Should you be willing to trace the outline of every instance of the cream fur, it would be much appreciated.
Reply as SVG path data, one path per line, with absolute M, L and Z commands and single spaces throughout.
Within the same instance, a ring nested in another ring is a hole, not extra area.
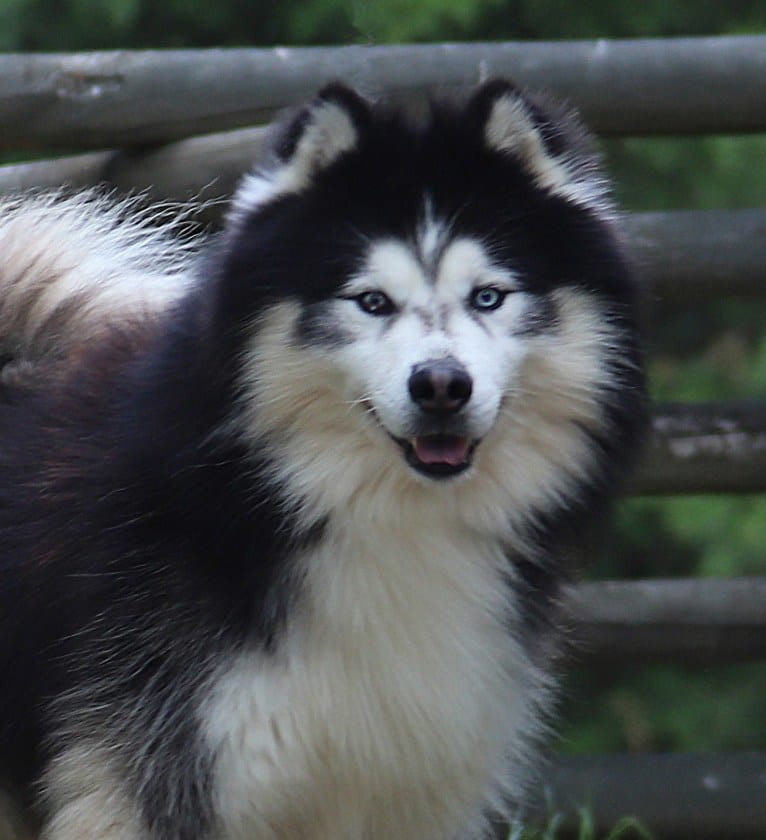
M 225 816 L 225 838 L 352 840 L 357 837 L 417 839 L 479 836 L 484 827 L 481 809 L 503 793 L 521 793 L 523 755 L 514 755 L 518 766 L 506 767 L 506 746 L 536 732 L 529 699 L 542 700 L 546 681 L 510 639 L 506 628 L 507 592 L 499 583 L 504 559 L 497 545 L 471 538 L 441 517 L 425 521 L 412 509 L 397 522 L 369 527 L 357 519 L 340 519 L 320 549 L 305 558 L 308 596 L 277 659 L 266 663 L 256 654 L 244 654 L 230 662 L 213 691 L 206 717 L 209 745 L 217 752 L 217 805 Z
M 127 795 L 125 783 L 119 776 L 105 746 L 97 743 L 82 743 L 68 749 L 52 763 L 47 772 L 43 784 L 44 799 L 53 816 L 43 829 L 38 840 L 142 840 L 144 833 L 141 821 L 135 805 Z

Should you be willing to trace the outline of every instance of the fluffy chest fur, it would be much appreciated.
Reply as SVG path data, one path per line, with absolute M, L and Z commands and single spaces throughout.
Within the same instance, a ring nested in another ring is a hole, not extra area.
M 215 780 L 218 812 L 225 815 L 225 837 L 294 838 L 477 837 L 489 810 L 503 796 L 516 794 L 521 765 L 521 745 L 532 735 L 532 710 L 543 698 L 542 680 L 512 636 L 513 605 L 503 578 L 504 560 L 500 546 L 460 532 L 447 521 L 419 523 L 416 516 L 387 532 L 360 522 L 333 522 L 326 538 L 304 561 L 306 573 L 303 599 L 283 646 L 273 659 L 248 651 L 231 658 L 213 685 L 205 712 L 207 739 L 217 758 Z

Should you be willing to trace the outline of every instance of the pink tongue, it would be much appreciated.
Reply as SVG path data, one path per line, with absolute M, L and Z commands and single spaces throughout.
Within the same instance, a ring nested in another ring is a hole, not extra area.
M 470 446 L 470 442 L 468 438 L 446 435 L 433 435 L 414 438 L 413 446 L 416 457 L 424 464 L 446 464 L 452 466 L 457 466 L 465 462 L 468 456 Z

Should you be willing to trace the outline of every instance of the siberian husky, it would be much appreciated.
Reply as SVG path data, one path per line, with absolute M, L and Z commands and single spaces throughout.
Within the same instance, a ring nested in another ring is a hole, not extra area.
M 536 758 L 554 698 L 558 600 L 576 546 L 628 467 L 645 423 L 644 379 L 634 314 L 634 285 L 612 203 L 590 139 L 575 116 L 545 106 L 505 81 L 492 81 L 461 104 L 434 105 L 428 119 L 411 120 L 340 85 L 329 86 L 276 130 L 269 155 L 238 187 L 221 234 L 199 248 L 122 204 L 95 197 L 34 196 L 0 202 L 0 680 L 0 774 L 36 836 L 48 840 L 412 840 L 484 837 L 495 819 L 516 813 L 536 778 Z

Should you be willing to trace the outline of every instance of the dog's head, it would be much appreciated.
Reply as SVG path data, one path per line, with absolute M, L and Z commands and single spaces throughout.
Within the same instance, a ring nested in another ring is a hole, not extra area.
M 291 481 L 305 481 L 311 472 L 340 477 L 358 488 L 361 474 L 378 477 L 392 470 L 422 484 L 486 474 L 510 473 L 516 483 L 549 484 L 548 472 L 584 471 L 611 439 L 627 434 L 629 414 L 638 411 L 641 377 L 631 314 L 632 282 L 614 233 L 613 212 L 587 135 L 572 115 L 547 110 L 504 81 L 486 83 L 463 106 L 435 107 L 427 120 L 408 121 L 399 113 L 371 105 L 344 86 L 330 86 L 278 131 L 270 160 L 243 182 L 234 200 L 225 237 L 222 311 L 241 312 L 251 336 L 244 354 L 242 395 L 248 433 L 266 439 L 292 464 Z

